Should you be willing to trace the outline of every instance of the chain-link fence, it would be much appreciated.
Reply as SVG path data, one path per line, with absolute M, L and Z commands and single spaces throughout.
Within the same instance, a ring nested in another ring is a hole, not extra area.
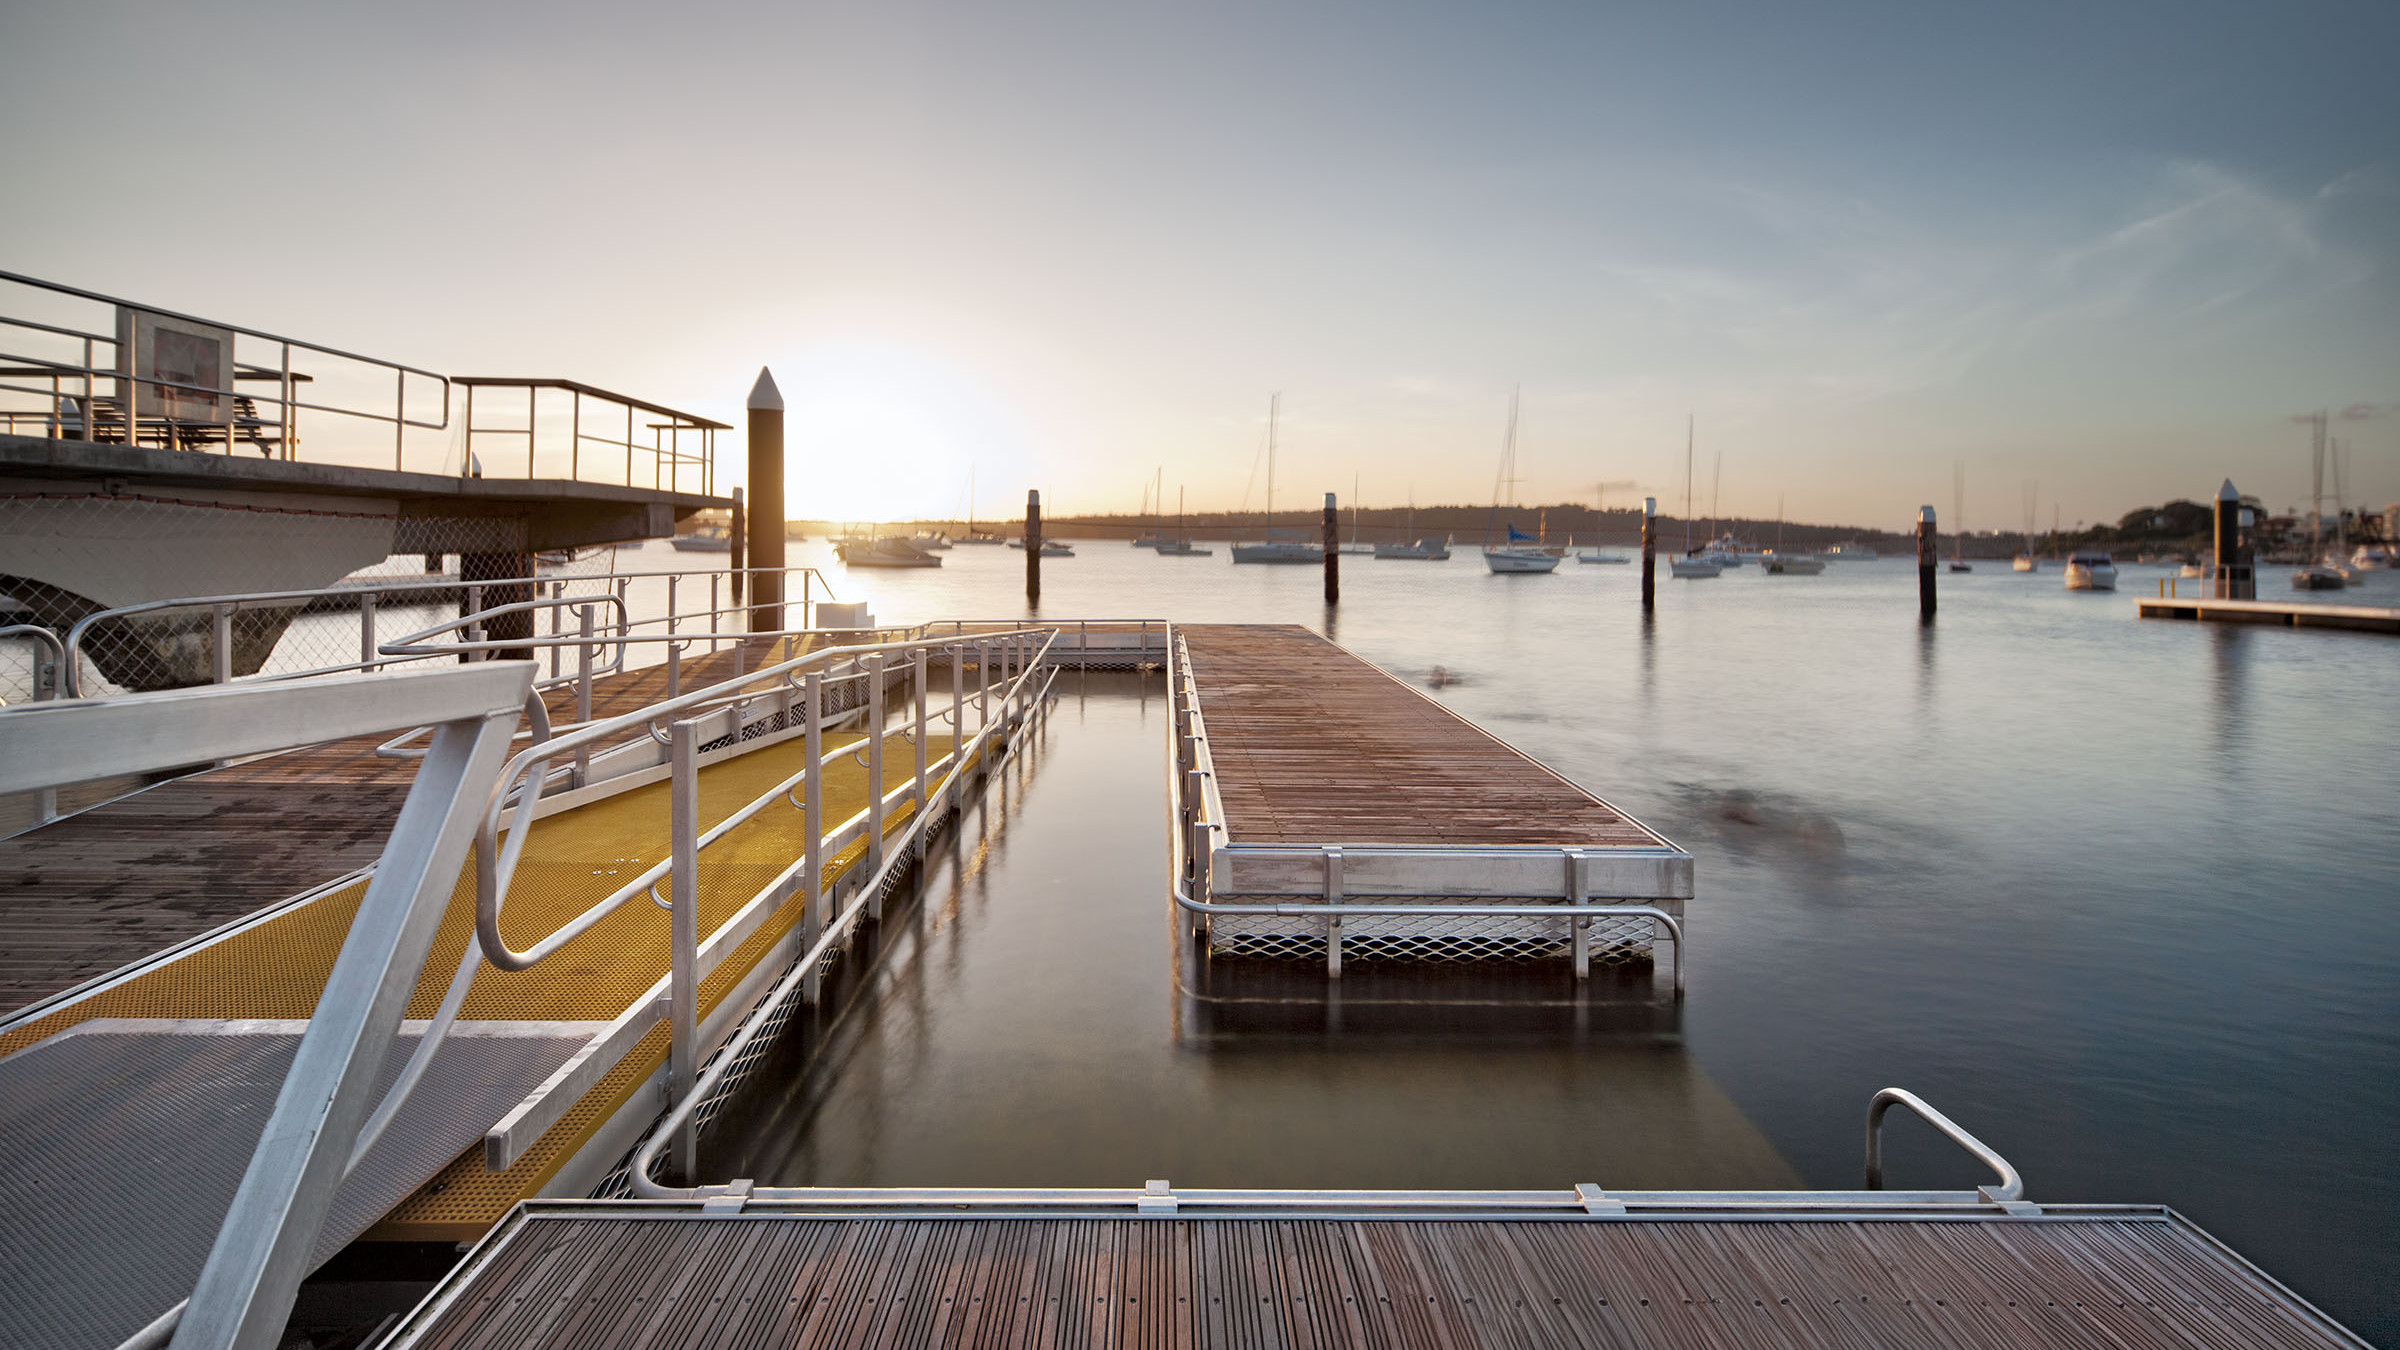
M 88 695 L 173 688 L 260 675 L 283 675 L 374 663 L 379 644 L 458 615 L 471 597 L 487 606 L 528 599 L 552 582 L 595 595 L 607 593 L 608 549 L 541 559 L 525 556 L 523 521 L 511 518 L 418 517 L 140 494 L 67 491 L 0 495 L 0 626 L 33 624 L 72 644 L 74 656 L 60 691 Z M 12 703 L 33 699 L 41 672 L 32 642 L 0 640 L 0 698 Z M 216 604 L 157 600 L 161 596 L 246 597 Z M 513 579 L 540 567 L 537 580 Z

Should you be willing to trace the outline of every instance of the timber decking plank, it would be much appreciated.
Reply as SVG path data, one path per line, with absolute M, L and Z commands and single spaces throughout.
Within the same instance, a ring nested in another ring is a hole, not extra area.
M 475 1274 L 463 1296 L 399 1343 L 467 1350 L 578 1345 L 671 1345 L 697 1350 L 764 1345 L 1414 1346 L 1777 1347 L 1856 1345 L 1992 1347 L 2353 1346 L 2359 1344 L 2182 1222 L 2157 1211 L 2049 1218 L 1533 1221 L 1304 1219 L 611 1217 L 587 1211 L 527 1216 Z M 578 1310 L 573 1320 L 525 1316 L 543 1306 Z
M 1239 844 L 1668 847 L 1664 840 L 1571 782 L 1368 663 L 1301 627 L 1258 625 L 1182 626 L 1232 841 Z

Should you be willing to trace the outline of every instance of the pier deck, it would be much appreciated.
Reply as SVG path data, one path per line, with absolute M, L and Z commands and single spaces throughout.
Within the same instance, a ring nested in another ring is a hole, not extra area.
M 1678 921 L 1693 890 L 1692 856 L 1637 820 L 1372 665 L 1305 629 L 1285 626 L 1195 625 L 1176 629 L 1188 658 L 1190 743 L 1179 742 L 1176 761 L 1203 780 L 1198 810 L 1175 835 L 1178 860 L 1192 824 L 1205 826 L 1205 864 L 1191 874 L 1216 909 L 1200 910 L 1212 953 L 1267 958 L 1325 958 L 1329 975 L 1338 977 L 1344 950 L 1357 959 L 1458 960 L 1568 957 L 1580 978 L 1593 961 L 1647 960 L 1658 928 L 1651 916 L 1591 914 L 1590 906 L 1648 906 Z M 1423 913 L 1360 913 L 1361 905 L 1422 909 Z M 1307 901 L 1351 911 L 1290 912 Z M 1557 918 L 1528 909 L 1562 906 Z
M 2319 604 L 2293 601 L 2208 599 L 2194 597 L 2159 596 L 2137 598 L 2137 611 L 2140 617 L 2365 631 L 2400 635 L 2400 607 Z
M 1985 1347 L 2254 1345 L 2356 1347 L 2362 1343 L 2170 1210 L 2128 1207 L 2055 1207 L 2036 1216 L 1687 1215 L 1547 1218 L 797 1217 L 759 1212 L 704 1218 L 696 1205 L 530 1205 L 455 1273 L 386 1345 L 461 1350 L 605 1345 L 631 1347 L 983 1345 L 1260 1346 L 1539 1345 L 1731 1347 L 1860 1345 Z

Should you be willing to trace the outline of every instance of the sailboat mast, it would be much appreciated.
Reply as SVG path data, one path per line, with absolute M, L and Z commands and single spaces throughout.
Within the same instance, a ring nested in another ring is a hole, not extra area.
M 1266 494 L 1266 521 L 1265 538 L 1271 542 L 1273 525 L 1273 508 L 1277 439 L 1277 425 L 1280 394 L 1271 394 L 1270 409 L 1270 430 L 1268 450 L 1268 476 Z
M 1694 429 L 1694 418 L 1687 413 L 1687 476 L 1686 509 L 1684 514 L 1686 543 L 1686 555 L 1691 552 L 1691 520 L 1693 493 Z

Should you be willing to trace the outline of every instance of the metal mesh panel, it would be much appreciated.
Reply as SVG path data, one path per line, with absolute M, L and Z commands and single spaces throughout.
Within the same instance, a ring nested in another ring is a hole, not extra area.
M 1418 962 L 1525 961 L 1569 958 L 1573 950 L 1569 920 L 1519 916 L 1467 917 L 1434 914 L 1425 917 L 1376 915 L 1345 918 L 1341 931 L 1343 961 L 1393 960 Z M 1213 954 L 1251 958 L 1323 961 L 1326 952 L 1327 920 L 1310 917 L 1211 915 L 1208 922 L 1208 947 Z M 1591 961 L 1596 964 L 1645 963 L 1653 959 L 1654 921 L 1640 916 L 1600 916 L 1587 921 Z M 1473 904 L 1477 898 L 1463 897 L 1397 901 L 1433 905 Z M 1219 897 L 1223 903 L 1242 903 L 1241 897 Z
M 339 588 L 345 593 L 303 601 L 256 601 L 232 605 L 221 620 L 214 606 L 176 606 L 101 620 L 86 633 L 76 660 L 76 684 L 86 695 L 185 687 L 218 678 L 298 673 L 372 660 L 375 645 L 457 615 L 468 591 L 460 579 L 464 554 L 496 555 L 510 572 L 534 562 L 522 556 L 523 522 L 491 518 L 396 518 L 376 513 L 261 506 L 150 495 L 65 491 L 0 495 L 0 625 L 35 623 L 65 638 L 76 623 L 107 610 L 168 598 Z M 34 696 L 34 666 L 23 641 L 0 642 L 0 699 L 18 703 Z M 607 584 L 581 574 L 607 569 L 608 549 L 562 560 L 561 579 L 588 593 L 606 592 Z M 501 583 L 485 585 L 485 604 L 530 597 Z

